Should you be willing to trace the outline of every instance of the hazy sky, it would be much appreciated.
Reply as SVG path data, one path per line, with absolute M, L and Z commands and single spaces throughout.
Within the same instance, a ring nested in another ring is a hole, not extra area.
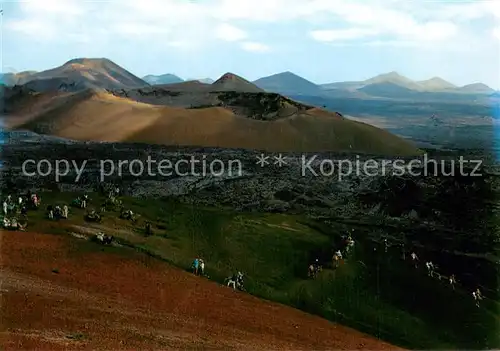
M 107 57 L 137 75 L 174 73 L 184 78 L 216 78 L 229 70 L 250 80 L 284 71 L 291 71 L 317 83 L 351 80 L 362 80 L 381 73 L 396 71 L 412 79 L 420 80 L 438 76 L 460 85 L 481 81 L 500 90 L 500 0 L 453 1 L 399 0 L 131 0 L 85 1 L 79 0 L 3 1 L 2 36 L 2 71 L 43 70 L 60 65 L 74 57 Z

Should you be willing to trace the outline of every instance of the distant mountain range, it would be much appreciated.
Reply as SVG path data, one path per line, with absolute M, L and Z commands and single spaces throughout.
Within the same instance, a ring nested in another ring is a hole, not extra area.
M 148 83 L 152 85 L 168 84 L 172 84 L 184 82 L 184 80 L 177 76 L 173 74 L 165 74 L 161 75 L 148 75 L 143 77 L 142 79 Z
M 395 72 L 385 73 L 363 81 L 357 81 L 337 82 L 325 84 L 317 84 L 288 71 L 261 78 L 251 82 L 228 72 L 216 81 L 209 78 L 185 80 L 174 74 L 170 73 L 159 75 L 149 75 L 139 78 L 108 59 L 91 59 L 81 58 L 68 61 L 62 66 L 41 72 L 31 71 L 12 73 L 0 74 L 0 83 L 8 86 L 25 84 L 30 88 L 36 90 L 51 90 L 63 88 L 67 90 L 79 90 L 83 88 L 126 89 L 155 85 L 162 86 L 166 85 L 175 90 L 177 84 L 196 86 L 197 89 L 226 90 L 236 89 L 240 91 L 256 92 L 263 91 L 276 93 L 294 97 L 301 96 L 305 97 L 305 101 L 311 101 L 306 97 L 337 98 L 376 99 L 430 100 L 474 101 L 488 97 L 497 98 L 500 93 L 482 83 L 474 83 L 459 87 L 439 77 L 435 77 L 421 81 L 414 81 Z
M 210 78 L 195 79 L 195 78 L 185 80 L 181 78 L 176 75 L 168 73 L 170 74 L 156 75 L 148 75 L 141 78 L 148 83 L 152 85 L 161 85 L 181 83 L 187 81 L 198 81 L 202 83 L 209 84 L 214 83 L 214 80 Z
M 434 77 L 428 80 L 420 81 L 414 81 L 395 72 L 391 72 L 379 75 L 364 81 L 358 81 L 338 82 L 318 85 L 290 72 L 285 72 L 258 79 L 254 83 L 267 91 L 272 91 L 283 94 L 324 95 L 330 93 L 336 94 L 340 91 L 353 93 L 351 97 L 362 97 L 365 93 L 372 96 L 387 97 L 394 93 L 398 97 L 415 93 L 460 93 L 483 94 L 493 94 L 495 90 L 481 83 L 470 84 L 462 87 L 458 87 L 438 77 Z M 360 92 L 364 94 L 354 94 Z

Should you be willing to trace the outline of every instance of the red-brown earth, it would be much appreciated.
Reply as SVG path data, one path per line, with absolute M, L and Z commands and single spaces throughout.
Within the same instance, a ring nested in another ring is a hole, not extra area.
M 196 276 L 144 255 L 128 249 L 108 251 L 81 249 L 91 245 L 69 236 L 21 232 L 2 231 L 1 236 L 1 345 L 3 350 L 36 349 L 50 350 L 89 349 L 105 350 L 116 349 L 188 349 L 289 350 L 364 349 L 379 350 L 400 349 L 365 334 L 289 307 L 265 301 Z

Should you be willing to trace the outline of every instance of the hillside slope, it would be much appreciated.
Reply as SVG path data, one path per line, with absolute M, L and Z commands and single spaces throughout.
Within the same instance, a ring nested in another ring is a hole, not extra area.
M 277 152 L 284 151 L 304 152 L 309 151 L 342 151 L 377 154 L 398 155 L 414 155 L 420 153 L 412 144 L 388 132 L 363 123 L 348 120 L 336 114 L 315 108 L 303 111 L 299 111 L 290 117 L 267 121 L 237 116 L 230 110 L 220 107 L 189 109 L 150 105 L 103 93 L 83 92 L 52 97 L 50 101 L 39 104 L 40 97 L 27 98 L 18 110 L 11 111 L 5 120 L 6 127 L 13 129 L 25 129 L 40 133 L 78 140 L 115 141 L 128 141 L 158 144 L 257 149 Z
M 104 249 L 96 245 L 66 236 L 32 233 L 17 233 L 5 231 L 0 234 L 2 245 L 1 277 L 2 281 L 2 328 L 1 339 L 2 349 L 35 349 L 58 350 L 81 349 L 219 349 L 224 348 L 244 350 L 313 349 L 362 349 L 395 350 L 400 349 L 359 332 L 285 306 L 263 301 L 247 294 L 238 293 L 130 250 Z M 141 277 L 141 283 L 137 285 L 137 277 Z

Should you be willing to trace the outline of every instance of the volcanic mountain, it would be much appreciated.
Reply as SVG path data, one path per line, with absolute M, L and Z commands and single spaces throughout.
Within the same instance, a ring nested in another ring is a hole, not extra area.
M 457 89 L 461 92 L 470 93 L 483 93 L 490 94 L 495 92 L 495 90 L 485 84 L 481 83 L 472 83 L 474 84 L 469 84 L 461 87 Z
M 452 89 L 456 89 L 458 87 L 453 84 L 439 77 L 433 77 L 433 78 L 426 80 L 416 82 L 421 86 L 421 88 L 425 91 L 439 91 Z
M 291 72 L 285 72 L 266 77 L 261 78 L 253 82 L 254 84 L 263 89 L 270 92 L 274 92 L 282 94 L 316 94 L 320 92 L 320 87 L 313 83 Z
M 232 73 L 226 73 L 213 83 L 211 84 L 210 91 L 223 91 L 246 92 L 254 92 L 252 93 L 261 92 L 265 92 L 256 85 L 241 77 Z
M 77 58 L 69 61 L 58 67 L 28 75 L 19 81 L 17 84 L 31 83 L 33 89 L 39 91 L 51 91 L 62 85 L 69 88 L 74 91 L 87 88 L 102 89 L 124 89 L 148 86 L 149 84 L 129 72 L 108 59 L 102 58 Z
M 378 75 L 363 82 L 365 86 L 372 84 L 381 84 L 381 83 L 385 84 L 389 83 L 391 84 L 398 85 L 404 88 L 414 90 L 420 90 L 421 86 L 416 82 L 393 71 L 388 73 Z
M 7 104 L 9 111 L 4 120 L 6 129 L 29 130 L 37 133 L 84 141 L 136 142 L 169 145 L 254 149 L 275 152 L 288 152 L 338 151 L 392 155 L 415 155 L 421 153 L 412 144 L 388 132 L 366 124 L 347 119 L 338 114 L 300 104 L 274 94 L 263 93 L 211 92 L 200 92 L 201 95 L 209 95 L 225 103 L 192 108 L 174 107 L 140 102 L 108 93 L 87 90 L 76 92 L 41 93 L 19 92 L 11 95 Z M 196 93 L 171 92 L 176 96 L 180 94 L 185 99 Z M 254 114 L 276 117 L 264 120 Z M 220 81 L 218 85 L 229 88 Z

